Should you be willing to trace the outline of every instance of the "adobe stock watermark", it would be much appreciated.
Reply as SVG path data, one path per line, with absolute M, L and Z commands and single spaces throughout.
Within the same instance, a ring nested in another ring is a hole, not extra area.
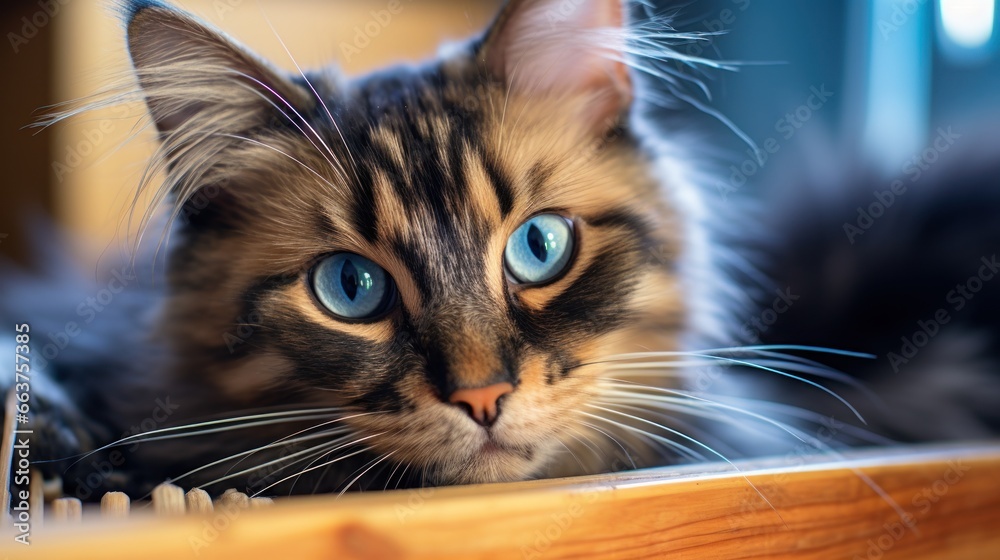
M 710 32 L 715 33 L 723 33 L 727 31 L 728 27 L 735 23 L 738 14 L 746 11 L 751 6 L 751 0 L 730 0 L 730 3 L 736 11 L 729 8 L 723 8 L 715 19 L 706 19 L 702 21 L 703 26 Z
M 741 328 L 741 332 L 733 336 L 727 346 L 736 347 L 751 345 L 759 343 L 762 335 L 770 330 L 778 321 L 781 315 L 789 311 L 802 296 L 793 293 L 791 286 L 781 289 L 776 287 L 772 293 L 776 294 L 769 306 L 764 307 L 760 312 L 746 321 Z M 737 353 L 725 354 L 725 360 L 712 360 L 710 365 L 698 368 L 692 380 L 686 381 L 685 386 L 696 394 L 705 393 L 733 367 L 743 365 L 738 362 L 754 357 L 750 351 L 744 354 Z
M 124 105 L 120 105 L 116 107 L 116 117 L 103 119 L 96 124 L 84 130 L 82 134 L 83 139 L 73 144 L 67 144 L 64 157 L 59 161 L 53 161 L 51 165 L 54 175 L 59 182 L 63 181 L 67 175 L 84 163 L 106 139 L 110 137 L 116 128 L 116 120 L 126 118 L 129 114 L 129 108 Z
M 586 508 L 597 501 L 599 495 L 592 490 L 583 493 L 581 498 L 574 501 L 562 510 L 548 515 L 549 522 L 545 526 L 535 530 L 531 536 L 531 545 L 521 545 L 520 552 L 523 560 L 535 560 L 541 558 L 586 512 Z M 616 457 L 608 467 L 608 472 L 614 473 L 632 468 L 630 461 L 625 461 L 620 457 Z
M 263 317 L 256 309 L 244 317 L 237 317 L 237 322 L 234 329 L 223 334 L 222 338 L 230 354 L 235 354 L 239 346 L 245 344 L 253 335 L 257 327 L 262 324 Z
M 223 21 L 228 15 L 243 4 L 245 0 L 213 0 L 212 6 L 216 16 L 219 21 Z
M 61 12 L 62 8 L 72 0 L 38 0 L 37 5 L 39 9 L 29 16 L 22 17 L 21 22 L 20 33 L 12 31 L 7 33 L 7 38 L 15 54 L 19 54 L 21 48 L 26 45 Z
M 876 24 L 883 41 L 886 41 L 901 28 L 909 23 L 913 17 L 928 0 L 901 0 L 893 3 L 892 12 L 888 19 L 884 18 L 880 18 Z
M 736 192 L 746 184 L 748 180 L 759 172 L 768 159 L 779 152 L 783 142 L 790 141 L 806 123 L 812 119 L 835 95 L 833 91 L 828 90 L 825 84 L 817 86 L 811 86 L 803 103 L 776 120 L 773 128 L 777 135 L 769 137 L 759 144 L 760 149 L 756 151 L 752 148 L 747 148 L 746 152 L 748 156 L 740 165 L 730 165 L 730 174 L 728 183 L 718 182 L 717 187 L 723 201 L 727 200 L 729 194 Z
M 273 484 L 281 482 L 282 473 L 297 462 L 288 463 L 287 460 L 300 456 L 316 448 L 306 443 L 300 442 L 291 444 L 282 445 L 276 456 L 268 459 L 256 467 L 248 475 L 246 479 L 247 493 L 264 492 Z
M 941 477 L 912 496 L 910 503 L 913 509 L 901 512 L 899 520 L 883 524 L 883 532 L 879 536 L 866 540 L 867 547 L 864 555 L 855 554 L 852 560 L 879 560 L 902 539 L 909 533 L 917 533 L 918 518 L 927 515 L 931 510 L 943 497 L 947 495 L 951 488 L 960 482 L 971 467 L 960 460 L 948 461 L 946 470 Z
M 850 244 L 854 244 L 858 237 L 862 235 L 872 227 L 877 219 L 883 216 L 895 203 L 898 198 L 907 192 L 907 181 L 901 178 L 893 181 L 886 190 L 877 190 L 872 192 L 875 200 L 866 207 L 857 207 L 857 216 L 854 223 L 844 222 L 842 227 Z M 911 184 L 919 181 L 930 167 L 940 159 L 941 155 L 948 151 L 962 135 L 953 131 L 951 126 L 938 128 L 937 134 L 928 147 L 905 162 L 901 170 Z
M 76 308 L 77 316 L 83 319 L 82 325 L 74 320 L 67 321 L 59 331 L 47 333 L 48 341 L 35 356 L 35 365 L 40 369 L 44 369 L 48 363 L 56 358 L 82 331 L 81 327 L 91 324 L 102 311 L 112 304 L 116 296 L 126 289 L 136 278 L 135 274 L 123 268 L 111 270 L 111 278 L 94 294 L 85 298 Z
M 764 309 L 759 315 L 752 318 L 743 325 L 743 333 L 749 342 L 754 343 L 759 342 L 761 335 L 765 334 L 773 325 L 777 323 L 779 316 L 787 312 L 801 296 L 792 293 L 791 287 L 786 287 L 784 290 L 775 288 L 774 293 L 778 296 L 773 299 L 771 306 Z
M 587 0 L 564 0 L 545 11 L 545 17 L 550 30 L 563 23 L 569 20 L 579 7 L 584 4 Z
M 399 523 L 404 524 L 424 506 L 427 500 L 434 495 L 435 491 L 434 487 L 421 487 L 406 490 L 407 498 L 405 503 L 397 503 L 395 506 L 395 512 Z
M 560 538 L 564 535 L 585 512 L 585 506 L 594 503 L 598 495 L 592 491 L 584 494 L 582 500 L 574 501 L 563 511 L 549 515 L 550 521 L 546 526 L 535 531 L 531 545 L 521 545 L 521 556 L 523 560 L 532 560 L 540 558 Z
M 815 456 L 817 452 L 829 448 L 846 425 L 830 416 L 824 416 L 813 434 L 812 438 L 799 441 L 794 448 L 784 455 L 783 468 L 773 475 L 745 489 L 741 498 L 739 512 L 728 516 L 727 520 L 733 529 L 744 528 L 759 513 L 779 506 L 787 501 L 788 497 L 787 483 L 792 476 L 793 469 L 809 464 L 809 458 Z
M 946 294 L 945 301 L 950 306 L 937 309 L 930 317 L 918 320 L 916 324 L 917 328 L 910 336 L 901 336 L 901 344 L 899 352 L 889 352 L 886 357 L 894 372 L 898 373 L 901 367 L 909 363 L 934 337 L 938 335 L 944 326 L 951 322 L 952 317 L 951 313 L 960 311 L 968 305 L 984 287 L 986 283 L 995 278 L 1000 271 L 1000 262 L 995 254 L 989 257 L 981 257 L 977 272 L 963 282 L 958 284 Z
M 708 34 L 688 44 L 684 53 L 689 57 L 700 58 L 709 49 L 713 47 L 717 37 L 730 29 L 737 20 L 739 15 L 746 11 L 750 6 L 752 0 L 730 0 L 732 7 L 720 10 L 716 17 L 702 20 L 702 25 Z M 682 69 L 687 63 L 679 58 L 673 62 L 678 69 Z
M 218 539 L 244 511 L 250 509 L 250 505 L 246 501 L 228 500 L 216 500 L 211 516 L 202 522 L 201 530 L 198 535 L 189 537 L 188 543 L 195 556 L 200 556 L 203 550 Z
M 389 0 L 384 9 L 369 11 L 370 19 L 362 25 L 354 26 L 353 42 L 341 41 L 339 47 L 346 61 L 350 62 L 353 57 L 362 53 L 391 23 L 396 16 L 403 12 L 405 7 L 402 0 Z M 406 0 L 407 4 L 413 0 Z
M 603 152 L 625 136 L 627 128 L 626 124 L 622 122 L 620 117 L 616 116 L 605 120 L 601 128 L 602 133 L 583 145 L 573 160 L 567 162 L 567 166 L 573 168 L 580 166 L 587 165 L 598 159 Z

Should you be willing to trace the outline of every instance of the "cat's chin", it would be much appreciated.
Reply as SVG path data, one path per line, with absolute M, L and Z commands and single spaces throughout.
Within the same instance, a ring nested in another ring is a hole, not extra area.
M 537 446 L 516 446 L 489 439 L 467 454 L 464 460 L 442 465 L 437 470 L 438 484 L 469 484 L 511 482 L 532 478 L 546 463 L 549 455 Z

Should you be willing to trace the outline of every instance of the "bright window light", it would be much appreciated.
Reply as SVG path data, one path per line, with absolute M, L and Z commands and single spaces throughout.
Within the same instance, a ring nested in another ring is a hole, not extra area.
M 940 18 L 942 28 L 950 41 L 960 48 L 973 49 L 980 48 L 990 41 L 993 33 L 994 21 L 994 13 L 996 0 L 939 0 Z

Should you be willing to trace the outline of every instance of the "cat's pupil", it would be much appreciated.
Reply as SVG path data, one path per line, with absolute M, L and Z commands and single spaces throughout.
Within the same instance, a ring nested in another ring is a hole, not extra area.
M 351 260 L 345 260 L 341 273 L 341 284 L 345 294 L 352 302 L 357 294 L 359 284 L 357 270 Z
M 527 239 L 529 248 L 534 256 L 541 262 L 546 262 L 548 255 L 548 248 L 545 241 L 545 237 L 541 230 L 534 224 L 530 224 L 527 234 Z
M 393 301 L 394 287 L 392 280 L 382 268 L 363 256 L 342 252 L 328 256 L 313 269 L 310 280 L 313 292 L 325 308 L 340 318 L 355 319 L 378 319 Z

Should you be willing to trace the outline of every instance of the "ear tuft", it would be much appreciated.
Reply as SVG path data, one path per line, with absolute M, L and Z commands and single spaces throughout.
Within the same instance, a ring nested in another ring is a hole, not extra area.
M 271 67 L 218 31 L 192 16 L 156 0 L 130 0 L 121 5 L 127 29 L 128 49 L 151 115 L 161 133 L 170 133 L 188 127 L 196 127 L 210 119 L 219 132 L 240 133 L 262 123 L 273 110 L 289 111 L 294 107 L 307 109 L 312 100 L 304 91 Z
M 196 228 L 205 223 L 220 224 L 223 216 L 239 216 L 234 210 L 243 190 L 235 188 L 221 189 L 236 173 L 245 170 L 234 163 L 233 157 L 250 145 L 276 121 L 301 122 L 313 109 L 314 99 L 305 90 L 217 30 L 193 16 L 157 0 L 131 0 L 120 5 L 127 30 L 127 41 L 141 95 L 160 134 L 161 145 L 149 169 L 166 171 L 166 178 L 154 198 L 156 204 L 170 196 L 175 200 L 174 216 L 179 215 L 187 202 L 201 189 L 211 184 L 219 188 L 219 195 L 213 195 L 212 209 L 198 209 L 187 223 Z
M 626 110 L 632 99 L 632 86 L 625 58 L 625 28 L 624 7 L 621 0 L 511 0 L 506 5 L 488 32 L 479 52 L 480 60 L 492 74 L 509 83 L 512 89 L 524 94 L 566 96 L 587 95 L 593 97 L 586 118 L 594 120 L 597 127 Z

